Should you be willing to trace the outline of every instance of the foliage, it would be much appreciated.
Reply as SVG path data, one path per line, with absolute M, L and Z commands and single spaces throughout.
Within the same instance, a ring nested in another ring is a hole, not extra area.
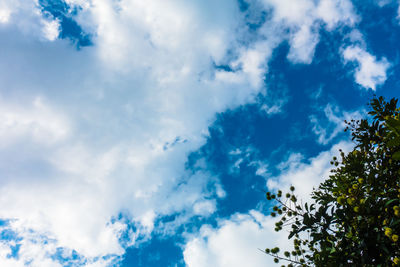
M 397 99 L 387 102 L 381 97 L 372 99 L 370 105 L 372 109 L 369 113 L 369 119 L 356 120 L 348 121 L 346 130 L 350 130 L 355 145 L 354 150 L 346 154 L 340 150 L 341 160 L 334 157 L 331 162 L 334 166 L 331 176 L 312 192 L 313 203 L 300 204 L 294 193 L 295 188 L 291 186 L 291 192 L 284 195 L 281 190 L 275 193 L 267 192 L 267 199 L 276 203 L 270 216 L 279 217 L 275 230 L 279 231 L 289 227 L 288 239 L 293 239 L 294 247 L 293 251 L 280 253 L 278 248 L 266 249 L 265 253 L 273 256 L 275 262 L 283 261 L 290 266 L 400 266 L 400 133 L 400 110 L 397 106 Z

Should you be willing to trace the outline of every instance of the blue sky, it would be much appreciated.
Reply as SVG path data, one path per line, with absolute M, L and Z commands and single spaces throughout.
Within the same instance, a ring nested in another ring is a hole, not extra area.
M 267 216 L 268 208 L 263 191 L 295 185 L 300 198 L 308 200 L 311 189 L 329 175 L 330 160 L 340 149 L 349 150 L 353 145 L 344 130 L 343 120 L 365 116 L 368 102 L 375 94 L 387 97 L 399 97 L 400 10 L 398 1 L 382 0 L 355 1 L 345 0 L 168 0 L 141 1 L 137 0 L 1 0 L 0 8 L 0 266 L 231 266 L 271 266 L 273 261 L 257 249 L 278 245 L 285 247 L 290 245 L 284 233 L 274 233 L 274 221 Z

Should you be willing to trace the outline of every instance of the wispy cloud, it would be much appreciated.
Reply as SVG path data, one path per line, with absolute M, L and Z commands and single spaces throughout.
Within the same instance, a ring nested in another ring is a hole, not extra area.
M 312 127 L 313 132 L 318 136 L 318 143 L 325 145 L 331 141 L 342 131 L 343 131 L 346 126 L 345 120 L 349 121 L 352 119 L 356 120 L 361 118 L 364 112 L 362 111 L 344 112 L 339 109 L 339 107 L 331 104 L 327 104 L 323 111 L 324 111 L 325 118 L 323 119 L 318 118 L 316 115 L 311 115 L 310 120 Z

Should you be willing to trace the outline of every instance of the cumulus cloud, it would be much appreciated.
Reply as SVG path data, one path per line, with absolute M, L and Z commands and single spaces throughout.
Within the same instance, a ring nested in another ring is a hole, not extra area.
M 311 200 L 310 194 L 314 186 L 316 188 L 320 183 L 329 177 L 332 166 L 330 162 L 333 156 L 339 157 L 339 148 L 346 152 L 350 151 L 354 147 L 352 143 L 343 141 L 332 146 L 330 150 L 321 152 L 320 154 L 315 157 L 305 160 L 303 155 L 295 152 L 289 155 L 288 160 L 279 166 L 282 172 L 278 176 L 269 178 L 267 182 L 267 187 L 271 190 L 283 189 L 288 188 L 292 185 L 294 185 L 296 189 L 296 193 L 300 199 L 307 201 Z
M 156 220 L 163 216 L 183 212 L 189 216 L 210 216 L 216 209 L 215 199 L 226 194 L 211 175 L 205 172 L 193 173 L 184 169 L 188 154 L 202 146 L 206 140 L 208 126 L 214 119 L 216 113 L 254 101 L 256 95 L 264 89 L 264 79 L 272 52 L 279 44 L 289 38 L 291 43 L 290 58 L 293 62 L 310 62 L 318 39 L 316 22 L 322 19 L 331 29 L 342 24 L 351 25 L 355 19 L 351 12 L 338 12 L 342 9 L 351 10 L 351 4 L 333 4 L 340 16 L 335 20 L 311 1 L 265 1 L 265 10 L 276 9 L 272 19 L 263 23 L 253 36 L 247 33 L 246 16 L 239 9 L 235 1 L 123 1 L 103 0 L 93 1 L 69 0 L 65 3 L 78 7 L 79 13 L 73 17 L 93 38 L 93 46 L 77 51 L 68 41 L 59 39 L 62 24 L 57 18 L 44 13 L 37 1 L 1 1 L 0 6 L 1 35 L 0 95 L 8 101 L 1 100 L 0 145 L 0 218 L 13 219 L 8 228 L 20 237 L 14 241 L 1 243 L 0 262 L 15 261 L 17 266 L 30 261 L 35 253 L 40 252 L 31 264 L 56 266 L 54 252 L 61 250 L 67 257 L 75 253 L 82 257 L 81 265 L 103 266 L 124 253 L 120 238 L 127 225 L 118 219 L 119 215 L 127 217 L 136 227 L 129 244 L 135 244 L 137 237 L 150 236 Z M 264 221 L 261 215 L 252 214 L 234 222 L 232 228 L 250 227 L 255 235 Z M 20 246 L 19 257 L 10 259 L 7 255 L 14 245 Z M 219 64 L 229 66 L 231 70 L 215 69 Z M 33 241 L 40 237 L 41 242 Z
M 343 57 L 346 62 L 353 61 L 357 62 L 357 67 L 355 73 L 355 79 L 358 84 L 367 89 L 376 90 L 376 87 L 383 84 L 387 78 L 387 71 L 390 66 L 390 64 L 387 59 L 383 57 L 382 59 L 378 60 L 372 55 L 359 46 L 347 46 L 342 52 Z
M 304 63 L 308 64 L 312 61 L 316 45 L 319 41 L 319 30 L 324 26 L 327 31 L 331 31 L 338 27 L 347 26 L 352 27 L 359 19 L 355 13 L 352 3 L 348 1 L 323 0 L 319 1 L 304 0 L 292 1 L 286 0 L 282 1 L 272 0 L 263 0 L 265 7 L 273 9 L 273 21 L 285 28 L 289 28 L 289 36 L 287 37 L 290 44 L 290 50 L 287 58 L 294 63 Z
M 242 79 L 239 83 L 215 78 L 213 62 L 219 62 L 235 42 L 235 31 L 240 25 L 240 14 L 237 5 L 231 1 L 217 2 L 195 2 L 187 3 L 162 1 L 145 4 L 141 1 L 98 1 L 95 5 L 83 6 L 84 22 L 87 29 L 96 29 L 95 45 L 78 52 L 65 41 L 56 38 L 60 30 L 57 18 L 44 24 L 40 8 L 34 4 L 15 4 L 8 20 L 17 22 L 1 29 L 6 41 L 2 45 L 1 75 L 0 87 L 8 102 L 0 110 L 2 118 L 0 140 L 1 173 L 3 178 L 1 182 L 0 217 L 16 220 L 9 226 L 20 238 L 16 242 L 20 249 L 19 257 L 13 259 L 21 264 L 30 260 L 35 251 L 43 250 L 43 263 L 46 257 L 52 259 L 55 249 L 74 251 L 86 259 L 82 264 L 96 263 L 103 266 L 102 257 L 123 255 L 124 251 L 119 239 L 127 226 L 117 219 L 119 214 L 126 216 L 136 225 L 130 244 L 135 244 L 135 237 L 149 235 L 153 229 L 155 220 L 165 215 L 186 211 L 187 216 L 210 216 L 216 208 L 214 197 L 223 196 L 222 188 L 209 186 L 212 179 L 209 174 L 186 172 L 184 164 L 189 153 L 204 144 L 208 126 L 215 113 L 250 101 L 264 85 L 256 80 L 262 77 L 248 77 L 246 70 L 240 73 Z M 28 242 L 27 230 L 43 238 L 43 242 Z M 6 252 L 13 244 L 3 243 Z M 3 253 L 2 261 L 6 261 L 8 253 Z M 216 14 L 208 14 L 210 6 Z M 54 42 L 41 42 L 46 39 Z
M 204 225 L 200 230 L 200 235 L 191 237 L 184 249 L 184 258 L 186 265 L 190 267 L 211 266 L 219 267 L 226 266 L 238 267 L 241 266 L 262 266 L 273 265 L 273 259 L 258 249 L 264 250 L 267 247 L 272 247 L 279 246 L 284 250 L 287 246 L 287 237 L 273 231 L 275 220 L 259 212 L 253 210 L 246 214 L 235 214 L 230 218 L 225 220 L 221 220 L 217 228 L 213 228 L 208 225 Z

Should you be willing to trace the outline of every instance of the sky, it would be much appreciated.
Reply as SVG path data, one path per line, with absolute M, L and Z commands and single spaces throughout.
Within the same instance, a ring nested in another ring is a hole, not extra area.
M 264 191 L 282 189 L 295 185 L 298 196 L 306 201 L 312 189 L 329 176 L 331 159 L 341 149 L 348 152 L 355 145 L 344 130 L 346 120 L 365 117 L 368 111 L 368 103 L 373 96 L 399 97 L 400 57 L 400 2 L 392 0 L 124 0 L 0 0 L 0 265 L 45 267 L 70 266 L 118 266 L 213 267 L 274 266 L 272 259 L 260 251 L 267 247 L 288 247 L 287 232 L 276 233 Z

